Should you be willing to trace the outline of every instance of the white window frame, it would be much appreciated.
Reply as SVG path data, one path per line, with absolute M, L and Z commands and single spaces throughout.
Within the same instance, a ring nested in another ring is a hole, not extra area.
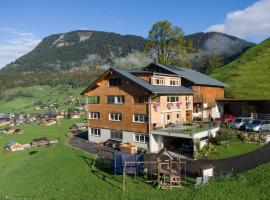
M 97 128 L 91 128 L 91 130 L 90 135 L 93 136 L 100 137 L 101 135 L 101 129 Z
M 190 97 L 188 96 L 185 97 L 186 105 L 186 109 L 190 109 Z
M 123 132 L 121 131 L 115 130 L 111 130 L 110 133 L 110 139 L 115 140 L 117 140 L 122 141 L 123 139 Z M 115 135 L 119 136 L 121 137 L 114 137 Z
M 133 114 L 133 122 L 136 123 L 148 123 L 148 119 L 149 121 L 147 114 Z M 136 119 L 137 117 L 137 121 Z
M 89 112 L 89 119 L 100 119 L 100 112 Z
M 112 121 L 121 121 L 122 119 L 122 113 L 109 113 L 109 120 Z
M 167 96 L 167 103 L 172 103 L 179 102 L 179 96 Z M 172 99 L 172 98 L 175 98 L 173 102 Z
M 160 77 L 156 76 L 154 77 L 153 78 L 153 85 L 165 85 L 165 78 L 164 77 Z M 159 81 L 159 83 L 156 82 Z
M 149 135 L 141 133 L 135 133 L 134 137 L 134 141 L 138 143 L 145 143 L 149 142 Z M 148 141 L 145 139 L 148 138 Z M 139 141 L 138 139 L 139 137 Z
M 107 102 L 109 104 L 124 104 L 125 100 L 125 96 L 123 95 L 111 95 L 107 96 Z M 113 97 L 114 101 L 113 103 L 109 102 L 108 99 L 111 97 Z
M 180 83 L 179 79 L 175 78 L 171 78 L 170 81 L 170 85 L 173 86 L 179 86 L 180 84 Z

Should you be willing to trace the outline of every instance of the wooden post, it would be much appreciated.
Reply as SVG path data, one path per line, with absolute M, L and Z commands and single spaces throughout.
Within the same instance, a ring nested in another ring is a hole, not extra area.
M 124 163 L 123 176 L 123 185 L 122 192 L 126 191 L 125 190 L 125 185 L 126 179 L 125 181 L 126 177 L 126 160 Z

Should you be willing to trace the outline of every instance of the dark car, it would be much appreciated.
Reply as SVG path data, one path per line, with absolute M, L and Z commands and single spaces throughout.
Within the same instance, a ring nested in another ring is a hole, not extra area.
M 254 119 L 252 120 L 246 125 L 245 130 L 248 131 L 259 131 L 260 125 L 263 121 L 258 119 Z
M 240 117 L 238 118 L 237 118 L 229 124 L 230 127 L 234 129 L 240 130 L 244 130 L 246 125 L 249 123 L 250 119 L 241 117 Z

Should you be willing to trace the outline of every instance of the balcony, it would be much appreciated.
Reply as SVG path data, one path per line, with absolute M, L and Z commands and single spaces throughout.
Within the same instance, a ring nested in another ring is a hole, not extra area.
M 194 97 L 193 101 L 195 102 L 193 103 L 202 103 L 203 101 L 202 95 L 201 97 L 199 94 L 195 94 Z
M 162 135 L 165 136 L 169 136 L 178 137 L 187 138 L 204 137 L 209 135 L 209 132 L 211 135 L 215 134 L 216 131 L 219 130 L 219 125 L 213 125 L 209 123 L 204 123 L 203 126 L 201 124 L 197 123 L 193 124 L 192 126 L 182 125 L 178 123 L 179 124 L 172 124 L 168 125 L 164 128 L 160 127 L 157 127 L 153 128 L 152 134 Z

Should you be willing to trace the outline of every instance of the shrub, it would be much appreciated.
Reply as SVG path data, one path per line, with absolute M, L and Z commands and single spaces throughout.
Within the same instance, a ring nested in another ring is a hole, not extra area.
M 213 140 L 217 143 L 220 143 L 225 141 L 229 141 L 237 139 L 237 135 L 233 130 L 229 129 L 221 129 L 221 130 L 217 132 L 217 135 L 215 139 Z

